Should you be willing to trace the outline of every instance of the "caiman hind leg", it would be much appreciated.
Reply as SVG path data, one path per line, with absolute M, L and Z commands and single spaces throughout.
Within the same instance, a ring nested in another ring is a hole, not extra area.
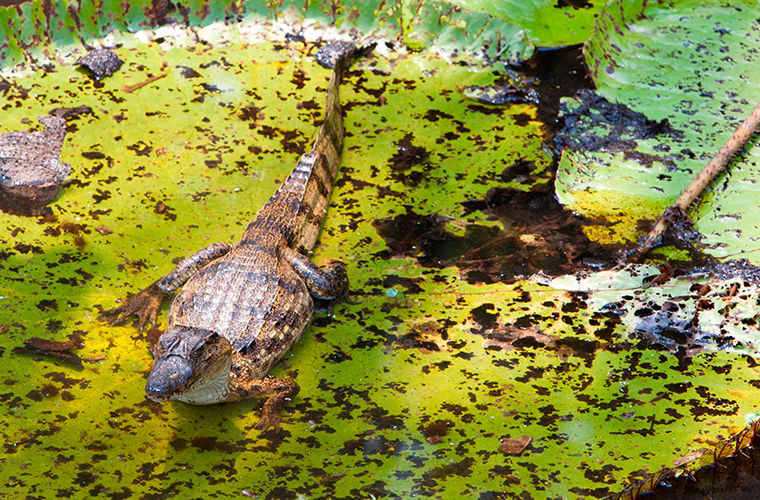
M 346 271 L 346 265 L 342 261 L 336 260 L 330 261 L 327 265 L 320 267 L 316 266 L 310 259 L 293 249 L 289 249 L 284 252 L 283 256 L 292 266 L 294 270 L 305 282 L 312 296 L 318 299 L 323 299 L 328 300 L 343 296 L 348 290 L 349 283 Z
M 229 384 L 229 392 L 230 396 L 227 401 L 234 401 L 271 394 L 263 406 L 262 415 L 258 423 L 253 426 L 258 429 L 263 430 L 272 427 L 277 428 L 282 419 L 281 410 L 284 405 L 298 394 L 300 388 L 295 381 L 288 379 L 269 377 L 264 379 L 252 380 L 243 380 L 231 377 Z
M 118 325 L 123 323 L 126 318 L 134 314 L 138 316 L 138 327 L 141 332 L 148 320 L 154 327 L 158 312 L 164 299 L 184 285 L 186 281 L 206 265 L 228 253 L 233 246 L 228 243 L 214 243 L 198 251 L 180 262 L 172 271 L 162 278 L 156 281 L 143 290 L 136 294 L 128 296 L 120 305 L 103 313 L 104 317 L 109 320 L 109 325 Z

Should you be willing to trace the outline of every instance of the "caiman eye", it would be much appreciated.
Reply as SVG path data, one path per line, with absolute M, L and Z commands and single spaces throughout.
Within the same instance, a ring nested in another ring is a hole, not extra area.
M 158 354 L 162 354 L 166 352 L 172 343 L 172 339 L 163 336 L 158 339 L 158 341 L 153 344 L 152 351 Z
M 156 345 L 159 346 L 163 350 L 167 350 L 174 344 L 178 343 L 178 337 L 175 335 L 161 335 Z
M 219 341 L 219 335 L 218 333 L 214 333 L 206 339 L 205 344 L 208 345 L 214 345 L 218 343 Z
M 195 349 L 190 352 L 190 358 L 193 359 L 198 359 L 202 357 L 203 353 L 203 349 Z

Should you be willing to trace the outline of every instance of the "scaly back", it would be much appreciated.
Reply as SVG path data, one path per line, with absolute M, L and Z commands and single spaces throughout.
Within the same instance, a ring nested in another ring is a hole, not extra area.
M 311 250 L 315 245 L 319 230 L 326 213 L 330 195 L 339 166 L 344 136 L 344 130 L 339 95 L 339 87 L 344 73 L 355 59 L 373 50 L 374 44 L 361 48 L 352 47 L 341 54 L 335 62 L 332 75 L 328 85 L 325 121 L 318 131 L 311 151 L 302 156 L 289 176 L 258 214 L 246 230 L 242 240 L 266 233 L 278 232 L 282 234 L 290 246 L 303 252 Z

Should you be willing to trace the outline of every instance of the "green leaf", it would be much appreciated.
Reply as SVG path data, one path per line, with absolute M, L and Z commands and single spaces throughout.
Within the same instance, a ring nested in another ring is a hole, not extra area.
M 309 3 L 304 23 L 303 2 L 246 3 L 244 9 L 212 2 L 177 3 L 182 9 L 166 14 L 178 22 L 149 31 L 146 11 L 154 2 L 81 4 L 79 22 L 56 2 L 50 38 L 40 37 L 32 48 L 20 45 L 23 35 L 44 33 L 44 27 L 22 28 L 16 9 L 0 9 L 2 27 L 13 26 L 2 50 L 6 69 L 32 54 L 50 67 L 14 73 L 4 92 L 3 131 L 28 129 L 37 117 L 59 107 L 89 106 L 93 111 L 71 120 L 61 155 L 74 171 L 47 216 L 30 219 L 0 213 L 0 324 L 3 367 L 0 491 L 5 496 L 137 496 L 379 497 L 508 495 L 536 497 L 602 497 L 619 489 L 622 481 L 669 465 L 742 427 L 756 407 L 754 359 L 731 352 L 706 352 L 684 361 L 629 340 L 619 316 L 586 304 L 588 290 L 572 292 L 513 277 L 527 272 L 501 264 L 492 245 L 539 260 L 543 234 L 520 234 L 488 209 L 495 187 L 538 196 L 552 174 L 535 105 L 485 106 L 465 98 L 459 89 L 492 84 L 502 75 L 482 65 L 457 65 L 429 50 L 411 54 L 379 46 L 376 57 L 356 63 L 341 89 L 347 133 L 340 172 L 314 261 L 340 258 L 348 264 L 354 301 L 317 314 L 302 340 L 272 374 L 294 377 L 302 391 L 286 408 L 281 431 L 256 432 L 261 401 L 201 407 L 147 402 L 142 391 L 151 361 L 146 339 L 131 325 L 110 328 L 97 319 L 98 312 L 168 272 L 177 260 L 214 241 L 234 241 L 310 144 L 320 119 L 329 72 L 312 60 L 314 41 L 351 28 L 415 37 L 430 46 L 454 48 L 523 57 L 533 49 L 523 30 L 475 10 L 454 10 L 443 2 L 391 4 L 341 3 L 334 16 L 328 5 Z M 110 45 L 126 63 L 116 74 L 97 82 L 71 65 L 82 53 L 77 34 L 117 29 L 94 43 Z M 61 341 L 76 333 L 84 338 L 82 371 L 53 359 L 13 353 L 31 336 Z M 418 153 L 415 161 L 398 161 L 409 143 Z M 286 39 L 303 27 L 307 43 Z M 29 2 L 22 13 L 39 12 L 40 3 Z
M 612 2 L 600 16 L 595 32 L 586 44 L 585 52 L 599 95 L 644 115 L 653 122 L 648 131 L 639 128 L 635 137 L 623 135 L 612 145 L 595 149 L 576 145 L 565 150 L 557 175 L 557 193 L 562 203 L 581 213 L 609 217 L 613 225 L 614 239 L 633 239 L 636 221 L 642 218 L 654 218 L 680 194 L 760 100 L 760 87 L 755 78 L 758 59 L 755 48 L 760 41 L 751 12 L 755 9 L 754 3 L 680 2 L 676 6 L 666 3 Z M 755 180 L 760 150 L 754 140 L 729 167 L 730 173 L 715 182 L 692 215 L 710 254 L 719 257 L 743 257 L 758 263 L 760 240 L 758 212 L 745 200 L 756 198 L 758 190 Z M 581 136 L 607 138 L 618 131 L 605 117 L 589 113 L 581 118 L 576 133 Z M 566 99 L 564 113 L 569 116 L 584 103 L 577 99 Z
M 618 314 L 630 334 L 645 338 L 654 344 L 677 353 L 680 348 L 689 351 L 719 350 L 759 356 L 760 338 L 756 326 L 756 318 L 760 317 L 759 301 L 760 290 L 754 283 L 755 270 L 745 270 L 735 265 L 713 270 L 716 276 L 705 276 L 704 271 L 669 279 L 662 284 L 652 285 L 649 281 L 661 274 L 652 265 L 631 265 L 622 269 L 599 272 L 584 276 L 564 276 L 543 282 L 555 289 L 589 293 L 586 302 L 593 311 L 613 311 Z
M 69 50 L 79 45 L 79 41 L 110 35 L 105 41 L 112 43 L 120 38 L 123 33 L 143 30 L 169 23 L 202 26 L 233 20 L 256 19 L 266 16 L 276 21 L 287 20 L 295 31 L 309 29 L 313 22 L 323 22 L 344 33 L 354 28 L 367 35 L 413 40 L 421 47 L 431 47 L 451 55 L 471 54 L 515 62 L 525 61 L 532 54 L 534 46 L 519 27 L 505 19 L 486 13 L 459 7 L 445 0 L 411 0 L 400 2 L 368 1 L 328 2 L 303 2 L 299 1 L 275 2 L 254 1 L 241 3 L 210 2 L 203 0 L 188 0 L 169 7 L 144 0 L 136 2 L 56 2 L 50 4 L 40 0 L 33 0 L 20 5 L 22 16 L 15 15 L 16 10 L 0 6 L 0 28 L 5 36 L 5 42 L 0 44 L 0 68 L 8 69 L 23 62 L 41 64 L 55 58 L 55 53 Z
M 537 46 L 549 47 L 584 43 L 593 31 L 595 20 L 606 3 L 602 1 L 582 1 L 530 0 L 526 1 L 520 0 L 493 1 L 489 0 L 452 0 L 453 3 L 472 10 L 483 12 L 517 25 L 526 31 L 529 39 Z
M 114 50 L 126 62 L 116 74 L 97 82 L 70 64 L 83 52 L 62 55 L 63 63 L 16 78 L 5 94 L 4 130 L 27 130 L 32 119 L 59 107 L 89 106 L 93 111 L 71 120 L 62 153 L 74 172 L 47 217 L 30 219 L 1 214 L 0 322 L 10 326 L 0 339 L 0 352 L 6 371 L 1 399 L 5 413 L 0 488 L 7 495 L 44 490 L 60 495 L 226 494 L 346 496 L 472 491 L 471 480 L 498 491 L 509 481 L 489 471 L 502 466 L 501 438 L 542 434 L 534 412 L 505 424 L 502 417 L 520 398 L 489 393 L 511 379 L 482 348 L 483 340 L 453 326 L 470 322 L 470 303 L 457 297 L 481 296 L 481 286 L 451 289 L 458 280 L 456 268 L 420 268 L 412 258 L 381 256 L 387 247 L 372 223 L 376 219 L 405 215 L 410 207 L 422 214 L 433 213 L 458 224 L 495 225 L 476 213 L 464 217 L 461 201 L 483 198 L 503 169 L 518 162 L 529 163 L 539 182 L 551 160 L 543 151 L 533 105 L 489 109 L 460 95 L 458 85 L 492 85 L 496 73 L 452 65 L 431 53 L 382 55 L 357 64 L 342 88 L 347 133 L 341 174 L 314 260 L 345 259 L 360 303 L 338 305 L 332 315 L 321 311 L 302 341 L 273 373 L 295 377 L 302 394 L 286 410 L 283 432 L 258 434 L 252 427 L 260 415 L 260 401 L 205 407 L 149 404 L 144 397 L 145 374 L 151 363 L 145 340 L 132 325 L 111 328 L 97 320 L 98 310 L 143 287 L 171 269 L 174 261 L 214 241 L 234 241 L 309 145 L 319 119 L 329 74 L 310 57 L 311 44 L 266 41 L 255 19 L 234 25 L 209 25 L 190 31 L 179 28 L 112 36 L 121 44 Z M 81 372 L 57 361 L 11 352 L 31 336 L 61 341 L 76 332 L 84 337 Z M 407 137 L 429 153 L 421 164 L 394 166 L 399 144 Z M 472 446 L 489 452 L 490 460 L 463 451 Z M 513 356 L 525 372 L 533 357 Z M 490 293 L 520 295 L 508 288 L 494 287 Z M 530 188 L 528 181 L 514 181 L 513 187 Z

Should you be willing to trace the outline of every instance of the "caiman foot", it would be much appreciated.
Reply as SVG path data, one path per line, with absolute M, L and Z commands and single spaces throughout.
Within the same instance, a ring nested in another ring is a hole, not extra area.
M 137 294 L 130 295 L 121 301 L 121 305 L 109 310 L 104 311 L 102 317 L 107 320 L 110 326 L 123 324 L 128 316 L 135 315 L 138 317 L 138 328 L 141 333 L 146 322 L 150 322 L 151 326 L 155 326 L 157 315 L 163 301 L 168 295 L 159 287 L 157 281 L 152 284 Z
M 264 378 L 266 379 L 255 380 L 247 382 L 237 382 L 233 388 L 236 399 L 243 399 L 256 396 L 263 396 L 268 394 L 272 394 L 267 400 L 263 406 L 261 419 L 253 427 L 262 431 L 269 428 L 278 428 L 282 420 L 281 411 L 282 407 L 295 397 L 301 389 L 296 382 L 290 379 L 272 378 Z
M 283 254 L 285 259 L 292 265 L 294 270 L 305 282 L 312 296 L 318 299 L 327 300 L 331 300 L 342 296 L 348 291 L 349 283 L 345 263 L 339 260 L 332 260 L 323 267 L 318 267 L 302 254 L 292 249 L 287 249 Z
M 346 264 L 342 261 L 338 260 L 332 260 L 320 269 L 326 278 L 325 286 L 319 289 L 314 290 L 314 295 L 319 298 L 323 297 L 337 299 L 343 299 L 347 296 L 349 289 L 349 283 Z

